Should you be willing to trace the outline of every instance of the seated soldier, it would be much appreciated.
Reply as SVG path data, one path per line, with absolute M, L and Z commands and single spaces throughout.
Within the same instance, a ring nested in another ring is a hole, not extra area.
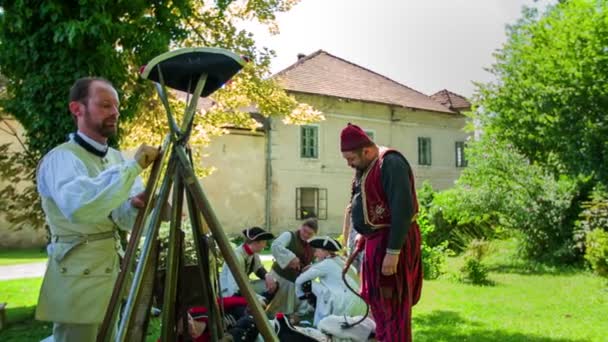
M 232 337 L 234 341 L 252 342 L 256 340 L 258 335 L 258 331 L 253 317 L 248 314 L 246 309 L 247 305 L 246 298 L 235 296 L 233 297 L 227 297 L 217 301 L 224 307 L 224 325 L 227 329 L 226 334 Z M 191 308 L 188 312 L 188 316 L 189 320 L 188 325 L 189 334 L 194 342 L 204 342 L 211 341 L 210 329 L 207 329 L 208 323 L 208 317 L 207 308 L 202 306 Z
M 259 254 L 267 245 L 267 241 L 275 238 L 272 234 L 259 227 L 252 227 L 241 231 L 245 238 L 244 243 L 234 249 L 238 266 L 248 277 L 251 273 L 255 273 L 259 280 L 251 281 L 252 286 L 262 304 L 265 305 L 270 301 L 277 288 L 277 282 L 266 270 L 262 264 L 260 259 Z M 241 294 L 238 285 L 227 264 L 225 262 L 220 275 L 221 297 L 229 297 Z
M 296 278 L 296 292 L 299 298 L 307 298 L 304 288 L 307 282 L 312 281 L 311 293 L 316 297 L 316 305 L 314 317 L 314 326 L 317 326 L 320 320 L 329 315 L 341 315 L 352 316 L 363 315 L 366 310 L 366 306 L 362 299 L 349 290 L 344 283 L 342 279 L 342 270 L 345 265 L 345 260 L 337 254 L 342 248 L 338 241 L 329 237 L 317 237 L 309 241 L 310 245 L 314 248 L 314 252 L 317 262 Z M 355 291 L 359 291 L 359 286 L 354 268 L 352 267 L 345 277 L 349 284 Z M 319 282 L 313 281 L 319 278 Z

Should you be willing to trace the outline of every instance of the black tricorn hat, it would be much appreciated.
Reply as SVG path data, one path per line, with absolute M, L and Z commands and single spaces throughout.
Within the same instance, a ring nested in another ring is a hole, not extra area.
M 340 243 L 336 240 L 327 236 L 322 236 L 324 237 L 316 237 L 310 240 L 309 243 L 313 248 L 317 248 L 327 250 L 333 252 L 338 252 L 342 247 Z
M 274 238 L 274 236 L 272 233 L 268 232 L 263 229 L 259 227 L 253 227 L 243 230 L 242 233 L 246 239 L 251 241 L 255 241 L 270 240 Z

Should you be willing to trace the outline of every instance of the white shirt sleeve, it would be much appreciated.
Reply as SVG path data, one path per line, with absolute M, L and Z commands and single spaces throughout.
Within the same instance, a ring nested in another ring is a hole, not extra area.
M 122 203 L 118 208 L 114 209 L 111 213 L 113 221 L 116 223 L 121 230 L 131 231 L 135 222 L 139 209 L 132 206 L 131 203 L 130 198 L 135 196 L 139 194 L 145 190 L 141 177 L 138 176 L 135 181 L 130 191 L 129 199 Z
M 50 153 L 41 162 L 37 175 L 38 190 L 41 196 L 52 198 L 64 216 L 70 221 L 76 223 L 92 223 L 106 221 L 110 213 L 128 199 L 131 189 L 142 169 L 135 160 L 128 160 L 120 164 L 112 166 L 93 178 L 89 177 L 85 164 L 70 151 L 57 150 Z
M 228 262 L 224 262 L 220 275 L 221 297 L 227 297 L 232 296 L 241 290 L 240 289 L 227 263 Z M 241 245 L 234 250 L 236 259 L 237 267 L 244 271 L 245 267 L 245 261 L 241 251 L 243 247 Z
M 282 269 L 286 268 L 290 261 L 294 259 L 296 256 L 294 253 L 287 249 L 291 241 L 291 232 L 284 232 L 277 238 L 273 242 L 271 246 L 271 251 L 274 258 Z
M 227 297 L 232 296 L 239 291 L 238 285 L 227 264 L 228 263 L 224 263 L 220 275 L 221 293 L 221 297 Z
M 304 295 L 302 288 L 302 284 L 307 281 L 316 279 L 325 276 L 326 272 L 323 268 L 323 262 L 314 264 L 307 270 L 296 278 L 295 284 L 296 288 L 296 295 L 298 298 Z

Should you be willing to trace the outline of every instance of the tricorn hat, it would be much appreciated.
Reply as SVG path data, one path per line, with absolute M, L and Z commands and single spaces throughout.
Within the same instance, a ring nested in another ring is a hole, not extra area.
M 270 240 L 274 238 L 274 236 L 272 233 L 268 232 L 263 229 L 259 227 L 251 227 L 242 231 L 243 234 L 247 240 L 254 241 Z
M 330 237 L 326 236 L 321 236 L 323 237 L 316 237 L 310 240 L 309 243 L 313 248 L 317 248 L 327 250 L 332 252 L 336 252 L 340 251 L 342 247 L 340 243 L 336 240 Z

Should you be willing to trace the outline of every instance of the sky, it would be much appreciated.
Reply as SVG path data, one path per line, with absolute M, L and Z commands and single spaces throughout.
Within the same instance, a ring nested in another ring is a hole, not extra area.
M 296 62 L 298 53 L 310 54 L 320 49 L 374 71 L 429 95 L 446 88 L 469 98 L 476 91 L 473 82 L 487 82 L 492 80 L 492 75 L 484 70 L 494 62 L 493 53 L 506 42 L 506 25 L 514 23 L 521 15 L 522 6 L 545 8 L 554 0 L 477 0 L 303 0 L 290 11 L 278 15 L 279 34 L 273 36 L 261 25 L 249 24 L 245 27 L 255 34 L 258 46 L 263 46 L 273 49 L 278 54 L 271 66 L 273 74 Z

